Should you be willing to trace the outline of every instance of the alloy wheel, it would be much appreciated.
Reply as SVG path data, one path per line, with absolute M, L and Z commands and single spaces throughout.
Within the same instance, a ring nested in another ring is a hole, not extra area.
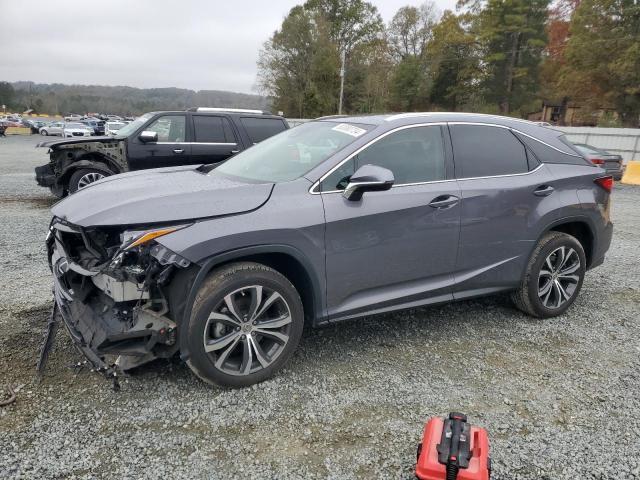
M 105 177 L 105 175 L 97 172 L 91 172 L 82 176 L 78 181 L 78 190 L 83 188 Z
M 551 309 L 558 309 L 573 297 L 580 280 L 578 273 L 581 266 L 580 256 L 573 248 L 562 246 L 552 251 L 547 257 L 540 270 L 538 278 L 538 295 L 544 307 Z
M 282 295 L 275 290 L 259 285 L 251 285 L 234 291 L 226 295 L 210 313 L 204 329 L 204 349 L 210 356 L 216 368 L 230 375 L 249 375 L 271 365 L 283 351 L 289 340 L 292 323 L 291 310 Z

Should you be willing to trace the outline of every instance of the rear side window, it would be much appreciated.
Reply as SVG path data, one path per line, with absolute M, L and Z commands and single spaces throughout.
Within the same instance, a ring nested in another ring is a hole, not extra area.
M 202 143 L 236 143 L 236 140 L 229 122 L 225 117 L 213 116 L 193 115 L 195 138 L 195 142 Z
M 257 143 L 261 141 L 285 130 L 286 127 L 283 121 L 277 118 L 266 118 L 242 117 L 241 122 L 245 129 L 252 143 Z
M 451 130 L 456 174 L 458 178 L 480 177 L 524 173 L 528 171 L 527 153 L 524 146 L 508 129 L 497 127 L 473 125 L 451 125 Z

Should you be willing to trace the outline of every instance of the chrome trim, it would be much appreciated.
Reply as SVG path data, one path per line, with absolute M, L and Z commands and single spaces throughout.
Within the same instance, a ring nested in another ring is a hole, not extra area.
M 543 141 L 510 126 L 480 122 L 456 121 L 452 122 L 434 122 L 414 124 L 401 126 L 391 130 L 372 140 L 354 152 L 322 176 L 310 187 L 309 192 L 314 195 L 329 193 L 338 193 L 345 190 L 335 190 L 324 192 L 314 191 L 324 179 L 345 163 L 370 145 L 390 134 L 404 129 L 416 127 L 443 125 L 473 125 L 503 128 L 523 135 L 561 153 L 575 157 L 582 158 L 580 155 L 563 151 Z M 468 180 L 490 178 L 496 178 L 527 175 L 537 171 L 545 164 L 541 163 L 531 171 L 515 174 L 495 175 L 491 176 L 473 177 L 457 178 L 453 179 L 411 183 L 394 185 L 392 188 L 404 186 L 428 184 L 459 180 Z M 422 116 L 433 115 L 424 113 L 420 115 L 412 114 L 398 114 L 401 115 L 411 115 Z M 522 122 L 529 122 L 524 120 L 518 120 Z
M 405 129 L 429 126 L 437 126 L 446 125 L 446 122 L 433 122 L 431 123 L 425 123 L 400 126 L 394 129 L 390 130 L 371 140 L 348 156 L 339 163 L 324 174 L 308 189 L 309 193 L 314 194 L 338 192 L 342 192 L 344 190 L 339 190 L 327 192 L 314 192 L 313 190 L 327 177 L 337 169 L 349 160 L 369 146 L 390 134 Z
M 544 166 L 541 162 L 535 169 L 526 172 L 513 174 L 495 175 L 490 176 L 470 177 L 460 178 L 455 180 L 462 181 L 482 179 L 500 178 L 507 177 L 522 176 L 532 174 L 536 172 Z
M 198 107 L 194 112 L 227 112 L 242 113 L 257 114 L 261 114 L 265 113 L 262 110 L 250 109 L 233 108 L 215 107 Z
M 510 126 L 501 125 L 489 123 L 479 122 L 452 121 L 454 122 L 446 122 L 450 125 L 472 125 L 494 127 L 502 128 L 510 130 L 516 132 L 534 140 L 555 150 L 561 153 L 575 157 L 582 158 L 581 156 L 574 153 L 566 152 L 555 147 L 539 139 Z
M 162 145 L 207 145 L 228 146 L 237 146 L 237 143 L 212 142 L 149 142 L 149 144 Z
M 510 121 L 514 121 L 534 125 L 533 123 L 527 120 L 497 115 L 484 114 L 465 112 L 414 112 L 412 113 L 404 113 L 392 115 L 384 119 L 384 121 L 393 121 L 398 119 L 419 117 L 438 116 L 451 115 L 484 117 L 488 119 L 502 119 Z M 463 119 L 459 122 L 465 122 Z M 448 122 L 449 123 L 453 123 L 456 121 Z

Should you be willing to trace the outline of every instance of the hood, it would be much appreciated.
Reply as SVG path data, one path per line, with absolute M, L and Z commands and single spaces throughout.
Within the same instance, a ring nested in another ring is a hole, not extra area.
M 49 140 L 38 143 L 35 147 L 46 147 L 53 148 L 58 146 L 78 143 L 97 142 L 107 143 L 108 142 L 113 142 L 121 140 L 117 138 L 112 136 L 94 136 L 89 139 L 85 138 L 73 139 L 65 139 Z M 69 131 L 73 129 L 67 129 Z
M 52 214 L 73 224 L 85 227 L 117 225 L 133 225 L 177 222 L 226 215 L 238 214 L 257 209 L 269 199 L 273 187 L 272 183 L 246 183 L 226 178 L 213 172 L 208 175 L 199 170 L 197 166 L 176 167 L 138 171 L 108 177 L 71 195 L 52 207 Z

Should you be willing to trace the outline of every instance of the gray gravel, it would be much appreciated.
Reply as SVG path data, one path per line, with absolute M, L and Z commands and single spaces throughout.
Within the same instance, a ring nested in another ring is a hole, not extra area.
M 640 187 L 616 186 L 613 200 L 614 242 L 605 265 L 587 274 L 581 297 L 565 316 L 547 321 L 534 320 L 515 310 L 504 296 L 369 318 L 306 333 L 289 367 L 271 381 L 240 391 L 213 389 L 198 381 L 179 360 L 157 361 L 139 369 L 124 380 L 122 392 L 114 393 L 103 379 L 86 371 L 76 372 L 67 366 L 81 359 L 63 333 L 58 335 L 45 380 L 39 385 L 33 381 L 33 364 L 50 303 L 50 285 L 42 245 L 52 200 L 33 180 L 32 167 L 46 161 L 45 152 L 33 149 L 37 138 L 0 138 L 0 373 L 0 387 L 9 384 L 19 387 L 16 404 L 0 409 L 0 478 L 413 478 L 416 446 L 427 418 L 454 410 L 466 411 L 472 422 L 489 429 L 495 479 L 640 479 L 640 361 L 640 257 Z

